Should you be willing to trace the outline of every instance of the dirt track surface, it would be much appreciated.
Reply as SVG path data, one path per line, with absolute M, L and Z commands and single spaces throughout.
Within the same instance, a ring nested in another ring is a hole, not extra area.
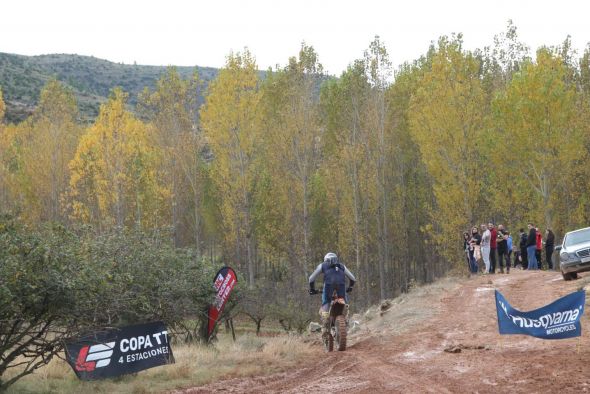
M 583 333 L 581 338 L 548 341 L 520 335 L 500 336 L 498 332 L 494 296 L 494 289 L 500 290 L 514 307 L 521 310 L 535 309 L 579 288 L 588 278 L 570 282 L 564 282 L 558 272 L 530 272 L 517 270 L 508 275 L 497 274 L 462 280 L 459 284 L 450 285 L 410 294 L 405 301 L 395 305 L 381 318 L 377 317 L 366 324 L 364 331 L 353 336 L 353 343 L 346 352 L 323 353 L 318 337 L 318 356 L 287 372 L 263 377 L 233 379 L 186 390 L 186 394 L 215 392 L 284 393 L 347 392 L 354 393 L 477 393 L 590 392 L 590 340 L 587 332 L 590 322 L 586 313 L 582 320 Z M 444 350 L 453 348 L 461 350 L 457 353 L 449 353 Z

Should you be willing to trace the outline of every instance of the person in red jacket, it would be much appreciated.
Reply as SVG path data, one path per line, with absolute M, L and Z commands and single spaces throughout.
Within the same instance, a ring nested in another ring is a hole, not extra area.
M 538 269 L 541 270 L 542 268 L 542 258 L 541 260 L 543 246 L 542 235 L 537 226 L 536 231 L 536 246 L 535 253 L 538 264 Z
M 489 273 L 494 274 L 495 274 L 496 267 L 497 245 L 497 231 L 493 223 L 489 222 L 491 223 L 488 223 L 488 228 L 491 234 L 490 247 L 490 269 Z

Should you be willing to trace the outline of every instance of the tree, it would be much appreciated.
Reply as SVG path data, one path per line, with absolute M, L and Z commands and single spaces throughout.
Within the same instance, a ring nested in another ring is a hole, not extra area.
M 28 217 L 30 222 L 39 223 L 46 221 L 65 221 L 66 215 L 64 200 L 69 184 L 69 171 L 68 164 L 73 158 L 82 129 L 77 123 L 78 111 L 73 93 L 55 79 L 49 81 L 41 92 L 39 103 L 32 116 L 28 121 L 21 125 L 20 131 L 23 135 L 21 140 L 19 178 L 20 191 L 24 197 L 23 205 L 27 207 L 23 212 Z
M 0 124 L 2 124 L 4 118 L 5 110 L 5 104 L 3 98 L 2 90 L 0 88 Z
M 370 86 L 365 70 L 365 62 L 357 61 L 348 67 L 338 80 L 328 81 L 322 88 L 322 106 L 327 127 L 325 152 L 328 159 L 325 165 L 337 189 L 332 196 L 337 202 L 340 209 L 338 217 L 339 249 L 344 257 L 353 256 L 354 267 L 357 271 L 363 269 L 366 282 L 371 276 L 368 253 L 370 237 L 369 230 L 370 179 L 374 171 L 374 162 L 369 158 L 368 147 L 369 132 L 366 122 L 366 117 Z M 365 288 L 367 301 L 371 299 L 369 282 Z
M 225 244 L 228 250 L 234 250 L 234 256 L 240 266 L 245 267 L 248 273 L 248 284 L 252 288 L 255 282 L 254 230 L 253 213 L 254 206 L 253 195 L 255 189 L 257 176 L 256 163 L 256 153 L 260 143 L 260 118 L 258 105 L 260 100 L 258 73 L 255 60 L 247 49 L 242 53 L 232 53 L 228 56 L 226 65 L 219 73 L 216 79 L 210 84 L 205 103 L 200 112 L 202 128 L 215 158 L 211 171 L 211 176 L 215 183 L 220 203 L 220 210 L 224 227 Z
M 506 31 L 494 36 L 494 45 L 491 47 L 485 47 L 481 56 L 483 72 L 483 84 L 491 99 L 494 92 L 500 89 L 504 89 L 511 80 L 513 75 L 520 70 L 525 61 L 530 60 L 529 52 L 530 48 L 518 39 L 517 29 L 512 20 L 508 20 Z
M 313 47 L 303 44 L 297 58 L 291 56 L 287 66 L 268 75 L 263 88 L 265 136 L 264 162 L 272 168 L 271 175 L 273 187 L 273 193 L 265 197 L 284 203 L 283 210 L 285 214 L 283 223 L 285 227 L 283 233 L 287 235 L 286 244 L 282 249 L 287 251 L 291 266 L 298 266 L 297 272 L 302 272 L 306 277 L 312 261 L 311 239 L 312 209 L 312 183 L 321 161 L 321 150 L 323 130 L 320 122 L 318 86 L 323 77 L 323 70 Z
M 159 152 L 149 144 L 146 126 L 125 109 L 127 96 L 122 90 L 117 88 L 113 92 L 108 102 L 102 105 L 97 120 L 81 138 L 74 158 L 69 165 L 72 172 L 70 183 L 72 204 L 72 217 L 76 220 L 94 225 L 101 231 L 113 226 L 147 228 L 157 225 L 162 215 L 162 200 L 170 193 L 160 185 L 157 173 L 159 162 Z
M 409 110 L 412 98 L 415 94 L 425 73 L 431 69 L 431 58 L 423 57 L 411 64 L 404 64 L 395 72 L 395 82 L 389 86 L 387 93 L 388 116 L 386 125 L 391 131 L 391 140 L 395 142 L 391 149 L 392 173 L 393 180 L 390 186 L 394 202 L 391 206 L 395 234 L 391 242 L 397 251 L 392 275 L 394 294 L 408 290 L 412 280 L 429 281 L 444 272 L 444 267 L 439 264 L 438 256 L 427 249 L 427 245 L 433 241 L 428 229 L 432 219 L 433 206 L 436 202 L 433 195 L 431 178 L 421 157 L 419 148 L 412 136 L 409 119 Z
M 167 187 L 171 192 L 167 203 L 170 207 L 170 217 L 168 221 L 172 226 L 176 246 L 186 243 L 186 233 L 192 233 L 192 242 L 200 254 L 202 225 L 201 221 L 205 171 L 202 157 L 204 142 L 198 126 L 198 97 L 203 84 L 196 73 L 192 80 L 183 80 L 176 69 L 172 67 L 158 80 L 154 93 L 146 89 L 140 96 L 140 110 L 152 123 L 152 137 L 162 153 L 162 163 L 161 170 Z
M 576 88 L 576 105 L 572 128 L 577 129 L 578 144 L 584 148 L 581 155 L 569 161 L 569 166 L 561 171 L 561 175 L 565 178 L 561 186 L 562 190 L 559 198 L 556 202 L 556 219 L 560 219 L 554 228 L 564 232 L 574 228 L 586 226 L 590 219 L 590 196 L 588 192 L 590 188 L 590 169 L 587 164 L 590 160 L 590 44 L 585 50 L 578 64 L 578 68 L 574 70 L 576 74 L 575 84 Z
M 435 225 L 434 238 L 447 258 L 452 260 L 457 254 L 457 250 L 446 242 L 450 234 L 454 237 L 475 222 L 476 218 L 483 214 L 481 200 L 483 191 L 481 165 L 483 157 L 481 142 L 487 128 L 485 108 L 485 97 L 479 76 L 480 64 L 472 54 L 461 50 L 462 41 L 460 36 L 449 41 L 445 36 L 438 41 L 438 47 L 433 55 L 431 69 L 425 73 L 411 102 L 409 113 L 410 128 L 432 180 L 436 206 L 432 213 L 432 220 Z
M 29 230 L 25 229 L 3 214 L 0 218 L 0 294 L 0 379 L 0 391 L 3 391 L 19 379 L 46 364 L 63 348 L 64 339 L 77 332 L 76 318 L 70 314 L 68 294 L 75 280 L 64 280 L 63 275 L 57 275 L 69 266 L 72 255 L 65 244 L 45 243 Z M 19 368 L 15 374 L 9 378 L 4 379 L 5 373 L 14 368 Z
M 391 160 L 395 143 L 391 139 L 392 135 L 391 130 L 387 128 L 387 113 L 386 92 L 392 76 L 391 64 L 386 48 L 377 36 L 369 46 L 369 50 L 365 52 L 365 69 L 371 88 L 369 92 L 368 111 L 368 126 L 372 132 L 369 140 L 372 157 L 376 164 L 375 183 L 377 198 L 376 204 L 377 208 L 377 233 L 379 256 L 378 263 L 379 271 L 380 297 L 382 301 L 387 298 L 386 268 L 391 262 L 390 234 L 391 208 L 392 204 L 391 197 Z
M 554 223 L 554 207 L 560 195 L 559 191 L 563 180 L 563 168 L 568 168 L 571 163 L 584 154 L 580 141 L 579 129 L 574 122 L 576 115 L 576 95 L 575 88 L 566 82 L 567 70 L 561 57 L 552 54 L 546 49 L 540 49 L 537 53 L 536 62 L 528 62 L 519 73 L 515 75 L 507 89 L 494 102 L 496 130 L 499 142 L 504 142 L 502 146 L 503 157 L 507 159 L 506 168 L 514 164 L 514 159 L 518 159 L 519 177 L 515 178 L 520 190 L 529 190 L 533 193 L 524 193 L 523 198 L 528 196 L 526 209 L 530 220 L 551 227 Z
M 274 298 L 274 291 L 277 289 L 270 289 L 267 284 L 260 286 L 256 286 L 255 288 L 246 290 L 242 295 L 240 302 L 240 311 L 253 321 L 256 327 L 256 335 L 258 336 L 260 333 L 262 322 L 272 315 L 273 309 L 273 304 L 268 302 L 261 302 L 261 300 Z
M 2 90 L 0 88 L 0 211 L 8 211 L 9 200 L 8 196 L 9 184 L 8 180 L 9 174 L 6 159 L 6 155 L 10 141 L 8 137 L 3 124 L 5 109 L 5 105 L 2 94 Z

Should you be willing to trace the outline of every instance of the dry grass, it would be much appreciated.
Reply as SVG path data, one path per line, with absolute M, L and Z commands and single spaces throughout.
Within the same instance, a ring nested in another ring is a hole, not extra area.
M 284 370 L 296 364 L 298 360 L 317 352 L 318 348 L 305 343 L 301 337 L 286 335 L 264 338 L 247 334 L 238 337 L 235 343 L 227 336 L 223 336 L 220 341 L 213 346 L 187 345 L 173 345 L 173 351 L 177 363 L 144 371 L 137 374 L 96 382 L 80 382 L 66 362 L 55 358 L 51 363 L 19 381 L 9 389 L 9 393 L 133 393 L 139 394 L 165 392 L 180 388 L 195 386 L 207 383 L 219 378 L 228 378 L 272 373 Z
M 365 313 L 353 316 L 353 320 L 360 320 L 362 329 L 356 335 L 352 336 L 353 342 L 366 336 L 377 333 L 388 334 L 398 334 L 407 331 L 420 322 L 427 320 L 437 312 L 432 306 L 436 303 L 432 302 L 439 299 L 457 287 L 461 280 L 459 276 L 449 276 L 430 284 L 413 286 L 410 291 L 394 299 L 386 301 L 391 305 L 386 311 L 382 312 L 379 304 L 368 309 Z

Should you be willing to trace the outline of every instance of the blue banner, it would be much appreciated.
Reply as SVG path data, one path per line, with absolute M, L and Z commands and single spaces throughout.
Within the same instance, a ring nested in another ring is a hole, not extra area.
M 497 313 L 499 329 L 500 334 L 523 334 L 545 339 L 561 339 L 581 336 L 581 326 L 580 319 L 584 312 L 585 298 L 585 291 L 578 291 L 563 297 L 544 307 L 528 312 L 522 312 L 512 308 L 505 298 L 497 289 L 495 293 Z

